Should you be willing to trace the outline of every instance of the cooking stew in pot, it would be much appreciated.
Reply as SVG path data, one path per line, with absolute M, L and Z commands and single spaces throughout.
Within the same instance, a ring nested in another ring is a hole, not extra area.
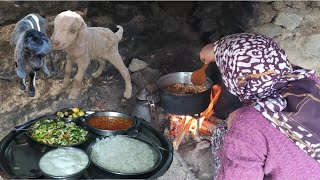
M 174 84 L 169 86 L 164 89 L 166 91 L 171 93 L 182 94 L 191 94 L 200 93 L 206 91 L 208 88 L 204 85 L 200 85 L 186 84 L 176 83 Z

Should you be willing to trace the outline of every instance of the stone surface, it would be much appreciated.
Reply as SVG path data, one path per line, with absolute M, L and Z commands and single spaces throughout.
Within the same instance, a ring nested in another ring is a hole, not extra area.
M 190 165 L 189 167 L 186 162 L 182 158 L 180 154 L 176 152 L 175 151 L 173 161 L 171 166 L 166 173 L 162 176 L 157 179 L 160 180 L 195 180 L 196 178 L 194 174 L 190 169 Z M 203 158 L 202 160 L 204 160 Z
M 314 57 L 319 58 L 320 56 L 320 43 L 319 45 L 320 39 L 320 34 L 314 34 L 309 36 L 303 37 L 300 38 L 305 40 L 301 43 L 301 50 L 303 50 L 303 53 L 309 56 L 310 57 Z
M 15 22 L 20 19 L 26 15 L 30 13 L 37 13 L 41 15 L 56 13 L 62 10 L 60 8 L 74 10 L 79 10 L 87 6 L 87 2 L 82 2 L 70 1 L 66 2 L 58 1 L 1 1 L 0 4 L 0 25 L 12 22 Z
M 291 31 L 292 31 L 299 26 L 303 19 L 304 18 L 299 15 L 293 13 L 281 12 L 280 12 L 276 18 L 275 17 L 275 22 L 274 22 L 276 25 L 283 26 L 287 29 Z
M 129 63 L 129 67 L 128 67 L 131 72 L 134 72 L 142 70 L 146 68 L 147 68 L 148 64 L 142 60 L 136 59 L 138 58 L 133 58 L 130 64 Z
M 254 22 L 251 23 L 251 25 L 263 25 L 271 22 L 277 14 L 278 13 L 273 7 L 271 4 L 255 4 L 254 7 L 254 17 L 253 15 Z
M 282 28 L 278 26 L 271 23 L 266 24 L 261 26 L 255 27 L 253 27 L 249 30 L 252 32 L 258 32 L 269 37 L 273 38 L 278 36 L 282 34 Z
M 306 26 L 310 28 L 311 27 L 320 27 L 320 10 L 318 9 L 312 9 L 312 11 L 311 12 L 307 12 L 304 17 L 303 23 L 307 25 Z
M 211 32 L 218 29 L 220 27 L 219 23 L 220 22 L 215 19 L 209 18 L 204 18 L 206 19 L 202 19 L 200 23 L 200 29 L 204 32 Z
M 298 9 L 292 8 L 293 4 L 297 2 L 289 1 L 274 1 L 272 4 L 274 8 L 275 9 L 279 11 L 280 12 L 287 12 L 294 13 L 298 11 Z
M 309 7 L 309 3 L 307 2 L 297 1 L 293 3 L 292 3 L 291 7 L 299 10 L 305 10 L 308 5 Z
M 200 141 L 202 142 L 184 144 L 183 146 L 179 147 L 179 152 L 182 157 L 186 162 L 190 168 L 191 172 L 193 172 L 197 178 L 202 179 L 212 179 L 213 173 L 213 165 L 210 142 L 206 141 Z
M 158 79 L 163 75 L 158 69 L 154 69 L 147 67 L 149 68 L 145 68 L 144 70 L 133 73 L 132 72 L 131 79 L 132 77 L 132 82 L 136 84 L 140 87 L 142 88 L 147 86 L 151 84 L 155 84 Z
M 320 1 L 312 1 L 312 6 L 316 7 L 320 7 Z
M 286 49 L 287 54 L 289 59 L 291 63 L 296 64 L 302 67 L 315 70 L 319 73 L 317 73 L 319 76 L 320 68 L 320 62 L 318 56 L 318 51 L 317 51 L 319 47 L 318 44 L 313 44 L 316 43 L 312 38 L 319 38 L 318 35 L 313 35 L 310 37 L 300 37 L 292 38 L 294 37 L 289 37 L 278 42 L 283 49 Z

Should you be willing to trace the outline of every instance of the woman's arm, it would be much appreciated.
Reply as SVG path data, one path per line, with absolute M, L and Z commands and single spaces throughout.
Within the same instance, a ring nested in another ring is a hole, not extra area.
M 256 180 L 263 179 L 264 175 L 263 168 L 267 151 L 266 139 L 262 133 L 258 122 L 251 118 L 247 116 L 246 117 L 247 113 L 243 113 L 240 109 L 240 112 L 238 111 L 231 123 L 231 126 L 226 135 L 224 139 L 223 145 L 219 151 L 218 157 L 219 156 L 221 163 L 221 165 L 216 179 L 223 180 L 233 180 L 237 179 Z

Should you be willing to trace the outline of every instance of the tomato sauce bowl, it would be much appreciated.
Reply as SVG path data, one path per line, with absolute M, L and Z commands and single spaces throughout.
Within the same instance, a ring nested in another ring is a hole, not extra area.
M 118 112 L 96 112 L 92 114 L 91 114 L 85 118 L 86 123 L 90 130 L 94 133 L 98 135 L 106 136 L 113 135 L 126 135 L 128 131 L 136 126 L 137 122 L 134 118 L 127 114 Z

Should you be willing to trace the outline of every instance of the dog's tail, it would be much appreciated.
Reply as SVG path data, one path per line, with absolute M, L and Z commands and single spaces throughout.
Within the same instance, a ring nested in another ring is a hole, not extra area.
M 123 28 L 119 25 L 117 25 L 118 31 L 116 32 L 115 33 L 119 41 L 122 39 L 123 35 Z

